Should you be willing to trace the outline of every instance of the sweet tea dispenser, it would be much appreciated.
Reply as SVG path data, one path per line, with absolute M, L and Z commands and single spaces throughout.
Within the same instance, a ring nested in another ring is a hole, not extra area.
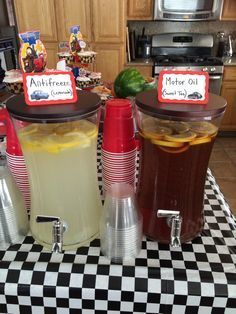
M 202 229 L 204 224 L 204 214 L 203 209 L 205 181 L 210 155 L 227 102 L 221 97 L 210 93 L 207 105 L 189 104 L 184 103 L 180 104 L 158 103 L 156 90 L 142 92 L 136 96 L 137 116 L 137 122 L 141 143 L 139 176 L 137 190 L 137 200 L 143 216 L 143 225 L 144 233 L 149 237 L 162 243 L 169 243 L 173 246 L 178 246 L 182 243 L 189 241 L 196 237 Z

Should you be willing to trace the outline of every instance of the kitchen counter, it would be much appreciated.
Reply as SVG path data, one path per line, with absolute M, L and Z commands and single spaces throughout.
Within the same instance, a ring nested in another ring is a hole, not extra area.
M 147 59 L 140 58 L 135 60 L 130 62 L 126 62 L 125 66 L 146 66 L 148 65 L 153 66 L 153 62 L 154 63 L 152 59 Z M 234 55 L 230 58 L 223 58 L 224 66 L 235 66 L 236 64 L 236 55 Z
M 125 66 L 153 66 L 153 62 L 154 63 L 152 59 L 136 58 L 138 59 L 133 60 L 135 61 L 126 62 Z
M 23 313 L 52 314 L 61 313 L 66 314 L 81 313 L 80 308 L 85 313 L 107 313 L 170 313 L 174 314 L 185 313 L 220 313 L 231 314 L 235 313 L 236 303 L 236 222 L 210 171 L 208 171 L 205 186 L 205 198 L 204 202 L 205 224 L 201 234 L 191 242 L 184 244 L 179 248 L 172 248 L 166 244 L 161 244 L 143 237 L 142 250 L 135 260 L 124 261 L 121 265 L 112 263 L 100 253 L 100 240 L 96 239 L 86 246 L 79 248 L 75 251 L 68 251 L 63 254 L 52 253 L 45 250 L 35 242 L 31 235 L 26 236 L 23 241 L 10 247 L 5 251 L 0 251 L 0 313 Z M 101 190 L 101 136 L 98 151 L 98 170 L 99 184 Z
M 227 58 L 223 59 L 224 65 L 225 66 L 236 66 L 236 55 L 234 55 L 230 58 Z

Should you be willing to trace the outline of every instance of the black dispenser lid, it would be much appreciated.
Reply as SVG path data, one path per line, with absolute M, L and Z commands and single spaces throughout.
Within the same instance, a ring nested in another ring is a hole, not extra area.
M 208 103 L 204 105 L 202 104 L 176 103 L 163 103 L 158 101 L 157 90 L 153 89 L 139 93 L 135 98 L 137 107 L 143 112 L 152 116 L 159 116 L 168 118 L 171 117 L 174 119 L 193 120 L 200 120 L 206 118 L 213 118 L 218 116 L 222 114 L 225 110 L 227 102 L 223 97 L 210 93 Z
M 6 107 L 9 112 L 11 116 L 19 120 L 38 123 L 50 123 L 65 122 L 79 119 L 90 115 L 94 112 L 100 107 L 101 103 L 101 98 L 96 94 L 91 92 L 85 91 L 77 91 L 78 100 L 74 103 L 70 104 L 65 104 L 30 106 L 25 103 L 24 95 L 19 95 L 11 97 L 6 103 Z

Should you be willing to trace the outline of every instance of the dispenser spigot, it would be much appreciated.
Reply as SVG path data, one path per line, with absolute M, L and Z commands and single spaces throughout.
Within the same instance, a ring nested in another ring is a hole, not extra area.
M 52 252 L 61 253 L 63 253 L 62 246 L 63 248 L 63 233 L 65 232 L 66 228 L 65 226 L 60 219 L 60 217 L 51 216 L 39 215 L 37 216 L 36 217 L 36 222 L 39 223 L 52 222 Z
M 172 210 L 167 210 L 159 209 L 157 212 L 157 217 L 166 217 L 167 219 L 167 224 L 171 229 L 170 241 L 170 245 L 173 247 L 179 247 L 181 243 L 180 241 L 181 227 L 182 221 L 182 217 L 178 214 L 181 212 Z

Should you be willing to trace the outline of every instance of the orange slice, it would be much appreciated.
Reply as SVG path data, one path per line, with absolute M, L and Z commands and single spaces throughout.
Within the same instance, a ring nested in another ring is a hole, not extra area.
M 156 126 L 154 127 L 150 127 L 143 130 L 143 134 L 148 138 L 160 139 L 164 136 L 172 133 L 172 130 L 170 128 L 162 126 Z
M 185 144 L 184 143 L 178 142 L 173 142 L 165 141 L 161 140 L 151 139 L 151 142 L 156 145 L 168 147 L 172 147 L 176 148 L 181 147 Z
M 210 135 L 216 133 L 218 129 L 215 125 L 209 122 L 205 121 L 200 121 L 202 122 L 191 122 L 190 125 L 190 129 L 195 132 L 199 134 L 205 134 Z
M 189 147 L 188 143 L 187 145 L 185 145 L 179 148 L 175 148 L 167 147 L 160 146 L 159 148 L 164 151 L 170 153 L 181 153 L 185 151 L 189 148 Z
M 211 142 L 211 137 L 209 136 L 207 137 L 200 137 L 195 139 L 191 142 L 188 144 L 193 145 L 197 145 L 209 142 Z
M 186 131 L 188 132 L 178 134 L 170 135 L 165 135 L 164 139 L 172 142 L 184 143 L 185 142 L 190 142 L 196 137 L 196 133 L 190 131 Z
M 188 123 L 184 122 L 180 122 L 174 121 L 172 122 L 171 122 L 170 126 L 168 127 L 170 127 L 177 133 L 184 133 L 188 131 L 189 131 L 190 127 Z

